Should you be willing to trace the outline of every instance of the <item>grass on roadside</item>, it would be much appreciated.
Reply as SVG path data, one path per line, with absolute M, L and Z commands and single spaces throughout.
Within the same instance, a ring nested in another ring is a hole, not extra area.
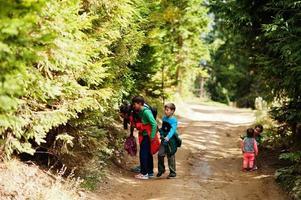
M 3 200 L 19 199 L 38 200 L 80 200 L 85 199 L 85 193 L 80 188 L 81 179 L 77 179 L 70 175 L 66 178 L 62 176 L 64 176 L 65 170 L 63 169 L 55 175 L 47 171 L 43 171 L 37 166 L 32 163 L 29 165 L 23 163 L 13 158 L 12 160 L 0 163 L 0 183 L 1 181 L 0 190 L 0 199 Z

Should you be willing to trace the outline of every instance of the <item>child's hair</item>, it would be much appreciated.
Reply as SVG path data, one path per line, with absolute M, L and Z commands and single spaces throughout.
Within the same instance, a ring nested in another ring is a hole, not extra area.
M 137 103 L 143 105 L 144 105 L 145 101 L 143 97 L 141 96 L 135 96 L 132 100 L 133 105 L 135 103 Z
M 263 126 L 261 124 L 257 124 L 255 127 L 256 128 L 254 129 L 259 128 L 261 133 L 263 130 Z
M 176 109 L 176 108 L 175 104 L 171 103 L 167 103 L 166 105 L 165 103 L 164 109 L 168 108 L 172 110 L 173 111 L 177 110 Z
M 123 103 L 119 108 L 119 112 L 121 113 L 128 114 L 129 113 L 131 108 L 131 104 L 129 102 L 125 101 Z
M 254 129 L 252 128 L 248 128 L 246 132 L 247 133 L 247 137 L 250 138 L 254 137 Z

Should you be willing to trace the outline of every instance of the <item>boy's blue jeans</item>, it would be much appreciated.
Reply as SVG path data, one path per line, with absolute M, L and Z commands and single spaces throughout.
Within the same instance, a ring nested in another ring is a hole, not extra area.
M 140 145 L 140 164 L 141 168 L 140 173 L 144 175 L 149 174 L 153 174 L 153 166 L 154 168 L 153 161 L 153 157 L 151 153 L 151 146 L 150 139 L 148 135 L 144 136 L 143 135 L 143 139 Z

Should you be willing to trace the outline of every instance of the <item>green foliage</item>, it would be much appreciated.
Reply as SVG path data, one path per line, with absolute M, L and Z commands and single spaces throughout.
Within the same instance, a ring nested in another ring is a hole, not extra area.
M 301 42 L 298 36 L 301 30 L 299 26 L 300 4 L 296 1 L 226 1 L 224 2 L 211 0 L 209 6 L 215 17 L 214 29 L 207 40 L 213 44 L 216 39 L 224 42 L 219 42 L 219 47 L 214 49 L 211 54 L 212 60 L 211 67 L 213 76 L 209 82 L 208 87 L 211 94 L 214 99 L 225 102 L 227 95 L 231 101 L 235 101 L 241 106 L 250 106 L 252 107 L 256 96 L 261 96 L 270 103 L 276 100 L 279 104 L 273 108 L 271 113 L 274 119 L 281 123 L 288 125 L 293 133 L 298 135 L 300 131 L 298 129 L 300 118 L 300 97 L 301 57 L 300 46 Z
M 26 92 L 26 87 L 30 78 L 27 68 L 34 65 L 38 58 L 37 53 L 39 50 L 39 41 L 43 42 L 43 38 L 47 34 L 41 33 L 38 37 L 36 34 L 38 27 L 37 23 L 39 19 L 37 14 L 41 9 L 43 2 L 37 3 L 30 1 L 15 2 L 1 1 L 0 28 L 1 32 L 0 41 L 0 64 L 1 70 L 0 79 L 1 83 L 0 92 L 0 134 L 5 141 L 0 142 L 6 146 L 5 151 L 8 155 L 15 149 L 32 153 L 34 152 L 26 141 L 29 137 L 22 138 L 24 132 L 22 129 L 26 123 L 26 119 L 20 118 L 16 114 L 20 105 L 24 104 L 24 100 L 21 98 Z
M 260 68 L 256 59 L 256 54 L 261 46 L 258 42 L 258 37 L 260 34 L 260 23 L 264 20 L 263 17 L 267 18 L 268 14 L 262 15 L 262 7 L 261 2 L 256 3 L 252 1 L 228 1 L 224 2 L 218 1 L 210 1 L 209 7 L 215 18 L 213 29 L 207 38 L 208 42 L 212 45 L 211 56 L 212 61 L 209 64 L 211 71 L 211 77 L 207 85 L 212 98 L 226 103 L 227 99 L 237 102 L 237 105 L 241 107 L 253 107 L 255 98 L 258 96 L 267 96 L 268 91 L 260 78 Z
M 301 104 L 299 99 L 292 99 L 288 101 L 284 101 L 281 106 L 273 107 L 270 112 L 270 113 L 274 119 L 278 121 L 280 123 L 285 125 L 289 127 L 289 128 L 297 138 L 300 138 L 301 132 L 300 124 L 301 116 L 300 107 L 301 109 Z
M 208 57 L 208 51 L 204 42 L 200 40 L 201 35 L 207 31 L 208 27 L 209 19 L 207 15 L 207 9 L 202 5 L 203 1 L 199 0 L 171 1 L 161 0 L 163 1 L 149 1 L 146 14 L 147 23 L 143 25 L 146 32 L 146 42 L 142 49 L 140 50 L 138 60 L 131 68 L 135 73 L 133 77 L 137 84 L 136 93 L 143 91 L 149 96 L 159 97 L 163 95 L 163 98 L 174 92 L 177 86 L 180 93 L 184 93 L 191 89 L 193 85 L 193 79 L 197 76 L 196 70 L 202 57 Z M 148 76 L 144 76 L 145 72 Z
M 2 33 L 0 38 L 1 50 L 0 58 L 1 64 L 0 117 L 1 121 L 0 132 L 2 136 L 5 151 L 8 156 L 15 150 L 19 152 L 35 153 L 28 141 L 33 139 L 37 145 L 44 144 L 46 135 L 50 130 L 68 123 L 72 119 L 82 120 L 78 114 L 94 110 L 104 113 L 112 110 L 121 97 L 122 93 L 129 90 L 123 86 L 123 80 L 119 78 L 130 70 L 126 66 L 134 62 L 144 38 L 143 32 L 138 25 L 141 20 L 139 9 L 130 2 L 124 1 L 109 2 L 105 1 L 93 2 L 83 2 L 79 0 L 67 1 L 59 1 L 54 0 L 37 4 L 30 1 L 21 1 L 1 2 L 1 19 L 0 24 Z M 59 135 L 57 139 L 68 143 L 68 135 Z
M 301 189 L 300 191 L 301 185 L 301 176 L 299 175 L 300 173 L 300 166 L 298 167 L 291 167 L 293 166 L 289 167 L 282 168 L 276 171 L 276 174 L 275 174 L 277 182 L 287 191 L 292 199 L 296 200 L 300 200 L 301 198 Z
M 98 177 L 98 174 L 91 174 L 91 175 L 84 177 L 84 181 L 81 183 L 81 187 L 91 191 L 95 191 L 97 188 L 97 184 L 98 186 L 99 181 L 97 177 Z
M 278 157 L 283 160 L 287 160 L 291 162 L 298 163 L 300 161 L 301 157 L 301 152 L 295 152 L 291 153 L 283 153 Z

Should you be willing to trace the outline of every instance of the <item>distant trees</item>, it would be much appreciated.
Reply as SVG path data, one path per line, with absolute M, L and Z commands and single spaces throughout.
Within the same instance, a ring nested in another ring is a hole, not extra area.
M 214 13 L 215 19 L 214 28 L 208 40 L 213 44 L 218 42 L 219 46 L 211 53 L 212 57 L 211 65 L 212 75 L 211 79 L 207 85 L 213 99 L 225 102 L 227 97 L 232 101 L 236 101 L 239 106 L 252 107 L 256 96 L 262 96 L 264 100 L 270 102 L 275 101 L 279 101 L 279 106 L 273 108 L 272 116 L 280 122 L 288 125 L 294 133 L 297 133 L 297 124 L 301 119 L 300 101 L 301 87 L 300 81 L 301 77 L 301 41 L 300 37 L 301 33 L 300 19 L 301 9 L 301 5 L 299 1 L 274 1 L 270 0 L 260 1 L 247 0 L 241 1 L 217 1 L 213 0 L 209 2 L 210 11 Z

